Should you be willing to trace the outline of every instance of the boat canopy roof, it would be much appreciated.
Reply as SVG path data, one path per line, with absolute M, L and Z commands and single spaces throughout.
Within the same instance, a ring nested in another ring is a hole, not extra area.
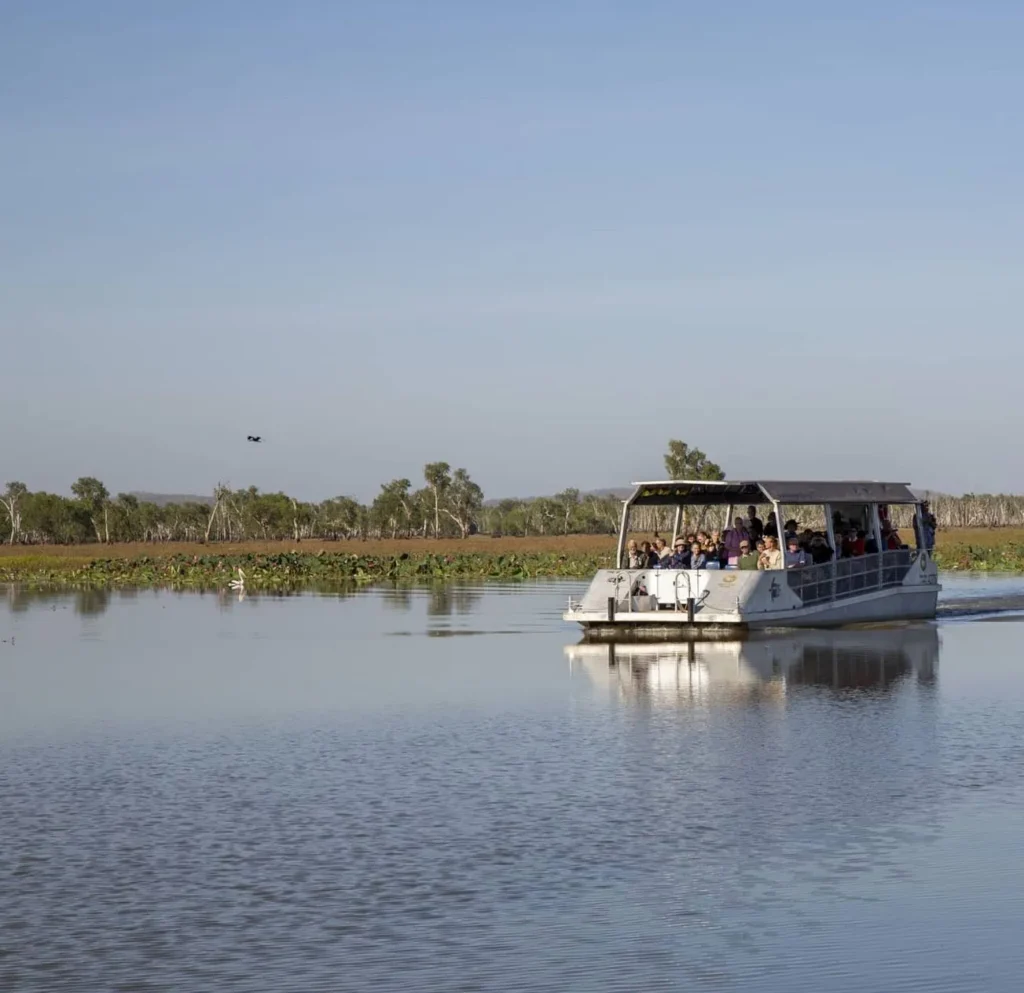
M 785 505 L 854 504 L 915 504 L 919 502 L 906 483 L 867 481 L 742 481 L 671 480 L 633 483 L 638 488 L 627 502 L 632 506 L 733 505 L 772 503 L 776 502 Z

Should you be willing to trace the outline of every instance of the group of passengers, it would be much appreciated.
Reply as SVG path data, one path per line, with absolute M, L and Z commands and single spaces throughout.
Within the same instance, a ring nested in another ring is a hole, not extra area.
M 671 550 L 664 539 L 656 536 L 653 542 L 629 540 L 626 551 L 625 568 L 777 570 L 827 563 L 837 558 L 851 558 L 878 553 L 878 543 L 854 522 L 845 520 L 839 510 L 833 514 L 833 527 L 837 548 L 831 546 L 826 532 L 807 528 L 801 531 L 796 520 L 786 520 L 783 529 L 783 548 L 780 548 L 779 532 L 774 513 L 770 513 L 765 524 L 758 518 L 755 507 L 749 506 L 746 517 L 736 516 L 733 527 L 724 531 L 702 531 L 676 538 Z M 890 523 L 886 509 L 880 516 L 883 546 L 887 551 L 905 548 L 896 527 Z

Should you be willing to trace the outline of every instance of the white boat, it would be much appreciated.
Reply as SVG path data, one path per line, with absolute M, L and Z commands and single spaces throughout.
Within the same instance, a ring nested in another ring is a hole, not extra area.
M 589 638 L 633 637 L 660 640 L 732 636 L 745 629 L 832 626 L 934 617 L 940 588 L 931 547 L 932 536 L 918 523 L 925 519 L 919 501 L 906 484 L 866 481 L 672 481 L 637 483 L 634 493 L 624 504 L 616 558 L 617 568 L 599 570 L 581 600 L 571 599 L 563 619 L 580 624 Z M 840 547 L 834 528 L 835 520 L 866 533 L 868 553 L 800 567 L 762 570 L 720 569 L 627 568 L 626 547 L 632 513 L 638 508 L 674 508 L 673 543 L 679 534 L 684 508 L 702 508 L 701 514 L 723 514 L 722 523 L 733 521 L 733 509 L 769 506 L 776 522 L 786 522 L 786 513 L 811 512 L 820 520 L 830 550 Z M 914 546 L 885 550 L 882 527 L 891 507 L 914 507 Z

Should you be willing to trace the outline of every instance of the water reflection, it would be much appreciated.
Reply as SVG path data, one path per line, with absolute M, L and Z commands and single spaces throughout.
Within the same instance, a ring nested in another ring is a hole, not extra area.
M 90 588 L 77 591 L 75 597 L 75 612 L 85 616 L 95 616 L 103 614 L 108 608 L 110 600 L 110 590 L 99 588 Z
M 936 627 L 927 625 L 886 629 L 795 632 L 785 636 L 759 635 L 743 641 L 648 644 L 578 644 L 565 647 L 573 674 L 618 696 L 641 698 L 664 704 L 721 701 L 781 700 L 797 686 L 815 686 L 838 692 L 857 690 L 889 690 L 911 678 L 922 684 L 934 683 L 940 644 Z
M 72 590 L 30 589 L 11 584 L 0 588 L 9 611 L 22 613 L 34 606 L 65 607 L 73 602 L 76 613 L 86 616 L 97 616 L 107 612 L 113 597 L 123 600 L 137 599 L 141 595 L 164 593 L 201 598 L 212 595 L 224 611 L 248 600 L 263 598 L 278 599 L 307 596 L 311 594 L 347 599 L 361 592 L 356 584 L 314 584 L 294 589 L 248 589 L 237 591 L 228 588 L 188 589 L 171 586 L 161 590 L 119 589 L 113 592 L 109 588 L 87 587 Z M 443 586 L 396 586 L 378 586 L 377 591 L 386 608 L 401 612 L 411 611 L 418 598 L 426 594 L 428 616 L 438 618 L 469 615 L 477 609 L 485 590 L 477 587 Z
M 466 615 L 471 613 L 481 598 L 482 591 L 477 588 L 462 586 L 445 585 L 430 587 L 427 609 L 428 616 L 437 616 Z

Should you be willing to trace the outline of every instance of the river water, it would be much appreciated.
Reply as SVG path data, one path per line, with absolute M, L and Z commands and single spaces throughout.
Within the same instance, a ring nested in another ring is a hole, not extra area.
M 249 598 L 160 592 L 31 595 L 9 591 L 0 603 L 0 990 L 9 991 L 582 991 L 1018 991 L 1024 981 L 1024 628 L 1020 614 L 988 615 L 992 596 L 1024 594 L 1021 580 L 948 583 L 946 599 L 982 596 L 987 615 L 953 612 L 936 624 L 755 639 L 738 645 L 587 648 L 559 615 L 575 583 Z

